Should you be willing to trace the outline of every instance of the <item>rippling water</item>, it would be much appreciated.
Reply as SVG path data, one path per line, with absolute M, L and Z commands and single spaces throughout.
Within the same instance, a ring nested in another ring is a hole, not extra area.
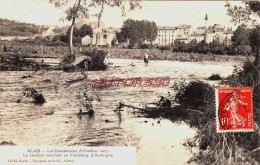
M 118 105 L 119 101 L 138 106 L 142 106 L 146 103 L 158 101 L 157 95 L 167 95 L 173 82 L 180 80 L 204 80 L 214 73 L 218 73 L 223 77 L 230 75 L 233 69 L 232 64 L 195 63 L 166 61 L 150 61 L 149 66 L 144 66 L 143 60 L 115 59 L 110 59 L 113 64 L 107 71 L 99 71 L 89 72 L 88 76 L 90 80 L 104 78 L 140 78 L 167 77 L 171 79 L 170 85 L 166 87 L 127 87 L 121 86 L 117 87 L 97 88 L 96 93 L 100 96 L 101 102 L 97 101 L 97 97 L 91 88 L 91 81 L 80 81 L 69 85 L 67 81 L 83 77 L 82 73 L 76 72 L 72 72 L 68 73 L 60 71 L 40 71 L 36 73 L 30 73 L 34 78 L 21 78 L 24 76 L 28 76 L 30 72 L 0 72 L 0 137 L 0 141 L 12 141 L 16 144 L 21 145 L 71 145 L 94 146 L 137 146 L 137 164 L 184 164 L 190 157 L 190 153 L 182 144 L 184 140 L 195 135 L 195 130 L 191 129 L 184 123 L 173 123 L 167 120 L 163 120 L 158 124 L 158 119 L 148 119 L 141 117 L 138 118 L 131 113 L 132 109 L 125 109 L 121 112 L 115 112 L 114 110 Z M 33 87 L 38 91 L 42 92 L 47 101 L 41 106 L 33 104 L 31 99 L 25 98 L 19 103 L 15 102 L 21 97 L 21 92 L 26 87 Z M 93 106 L 95 113 L 93 117 L 87 116 L 78 117 L 77 114 L 80 108 L 82 108 L 83 92 L 88 92 L 93 99 Z M 46 114 L 54 109 L 54 114 L 48 115 Z M 137 66 L 129 66 L 132 62 Z

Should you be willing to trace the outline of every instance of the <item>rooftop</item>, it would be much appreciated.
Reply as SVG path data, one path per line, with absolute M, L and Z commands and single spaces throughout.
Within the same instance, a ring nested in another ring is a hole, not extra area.
M 201 27 L 197 27 L 197 29 L 206 29 L 206 26 L 199 26 Z
M 191 25 L 182 24 L 177 27 L 179 29 L 187 29 L 191 28 Z
M 172 26 L 158 26 L 158 30 L 176 30 L 176 27 Z

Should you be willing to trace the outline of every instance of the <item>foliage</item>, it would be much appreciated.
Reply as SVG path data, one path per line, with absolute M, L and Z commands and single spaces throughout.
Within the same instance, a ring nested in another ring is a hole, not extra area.
M 12 21 L 7 19 L 4 19 L 0 18 L 0 36 L 32 36 L 36 34 L 40 34 L 45 30 L 47 29 L 42 26 L 38 26 L 33 24 L 25 23 L 21 23 L 16 21 Z
M 255 62 L 256 67 L 259 69 L 258 71 L 260 71 L 260 58 L 259 52 L 260 46 L 260 25 L 258 26 L 252 30 L 252 32 L 249 38 L 249 41 L 252 48 L 256 53 L 256 57 Z
M 194 157 L 190 159 L 189 163 L 194 162 L 201 164 L 257 164 L 258 159 L 257 156 L 257 152 L 250 152 L 254 149 L 259 147 L 258 139 L 260 130 L 257 124 L 253 133 L 231 133 L 221 134 L 216 132 L 215 105 L 214 89 L 209 85 L 205 83 L 197 81 L 198 82 L 191 82 L 187 85 L 182 86 L 176 96 L 178 102 L 183 106 L 188 108 L 192 108 L 201 107 L 199 108 L 204 114 L 189 112 L 182 110 L 182 113 L 174 113 L 175 117 L 169 117 L 172 119 L 176 120 L 180 119 L 183 120 L 191 126 L 197 128 L 197 133 L 194 138 L 188 140 L 184 145 L 191 148 L 199 148 L 198 152 L 194 152 Z M 254 121 L 259 125 L 259 116 L 258 114 L 259 110 L 259 106 L 254 108 L 254 115 L 257 114 L 254 117 Z
M 172 48 L 169 46 L 158 46 L 157 48 L 162 51 L 166 50 L 170 50 Z
M 221 74 L 213 74 L 207 79 L 212 80 L 221 80 L 222 79 L 220 75 Z
M 235 30 L 231 40 L 233 45 L 235 46 L 233 47 L 237 47 L 243 45 L 248 45 L 248 39 L 250 34 L 250 30 L 245 27 L 247 26 L 243 24 L 239 26 L 238 26 L 236 30 Z
M 140 47 L 145 41 L 149 41 L 150 43 L 156 39 L 157 35 L 157 30 L 158 32 L 157 26 L 155 22 L 151 22 L 146 20 L 140 20 L 142 21 L 129 19 L 125 21 L 124 21 L 123 25 L 121 29 L 121 33 L 120 35 L 118 34 L 119 38 L 120 37 L 119 41 L 126 41 L 129 39 L 130 44 L 132 47 L 135 46 Z
M 173 45 L 172 46 L 173 51 L 176 52 L 181 52 L 192 53 L 190 52 L 196 53 L 207 54 L 209 53 L 222 55 L 225 54 L 233 55 L 236 54 L 236 53 L 233 48 L 233 47 L 227 45 L 221 44 L 218 42 L 214 40 L 210 43 L 209 44 L 204 41 L 204 40 L 198 43 L 196 40 L 193 40 L 189 43 L 185 43 L 181 41 L 177 40 L 175 40 Z
M 260 11 L 260 2 L 258 1 L 242 1 L 244 2 L 244 6 L 243 7 L 241 6 L 231 5 L 228 1 L 226 5 L 227 9 L 227 13 L 230 17 L 232 22 L 235 24 L 244 24 L 242 23 L 250 24 L 253 26 L 259 25 Z
M 255 69 L 250 62 L 245 62 L 242 68 L 235 66 L 234 73 L 225 80 L 224 83 L 229 85 L 230 86 L 234 86 L 234 87 L 238 86 L 245 87 L 252 87 L 253 89 L 253 95 L 254 107 L 260 107 L 260 102 L 259 104 L 258 100 L 260 96 L 260 85 L 258 82 L 257 77 L 259 74 Z M 254 114 L 257 114 L 259 112 L 254 112 Z M 258 118 L 260 124 L 260 118 Z
M 81 39 L 87 35 L 92 36 L 92 30 L 91 26 L 85 24 L 83 25 L 78 29 L 77 27 L 74 27 L 73 34 L 73 44 L 76 45 L 80 45 L 81 43 Z M 64 35 L 55 36 L 52 41 L 55 42 L 62 42 L 69 43 L 70 41 L 70 34 L 71 28 L 68 28 L 66 34 Z
M 106 70 L 107 66 L 104 63 L 105 57 L 106 59 L 107 52 L 102 50 L 101 50 L 94 49 L 90 50 L 83 52 L 83 54 L 92 58 L 91 67 L 90 66 L 89 70 L 94 70 L 92 71 L 99 70 Z
M 74 26 L 76 19 L 76 18 L 83 17 L 87 18 L 89 15 L 88 16 L 88 11 L 87 0 L 75 0 L 73 5 L 70 0 L 70 2 L 67 0 L 50 0 L 48 1 L 56 7 L 64 9 L 65 15 L 66 13 L 66 17 L 65 19 L 69 21 L 72 21 L 70 31 L 70 54 L 71 56 L 75 56 L 74 52 L 73 51 L 73 34 Z
M 258 72 L 260 71 L 260 59 L 259 55 L 260 41 L 260 36 L 259 32 L 260 32 L 259 22 L 260 18 L 260 2 L 258 1 L 244 1 L 244 6 L 233 6 L 229 3 L 226 4 L 227 10 L 227 14 L 231 17 L 231 21 L 235 24 L 242 24 L 249 25 L 250 28 L 251 26 L 253 30 L 252 33 L 248 36 L 241 36 L 243 41 L 245 40 L 249 40 L 250 45 L 252 48 L 256 53 L 255 63 L 254 63 L 256 67 L 255 69 L 259 71 Z M 259 76 L 257 76 L 257 79 L 260 80 Z
M 209 85 L 199 81 L 191 81 L 184 89 L 183 87 L 181 91 L 180 89 L 176 95 L 175 100 L 178 104 L 184 105 L 188 108 L 194 109 L 198 109 L 201 107 L 205 106 L 210 103 L 211 100 L 212 102 L 212 97 L 214 97 L 214 89 Z M 214 102 L 214 99 L 213 100 Z

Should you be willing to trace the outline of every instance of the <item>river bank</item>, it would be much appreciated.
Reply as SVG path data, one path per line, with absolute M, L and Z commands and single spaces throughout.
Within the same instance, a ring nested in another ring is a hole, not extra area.
M 244 56 L 240 55 L 233 56 L 229 55 L 203 54 L 192 53 L 188 53 L 174 52 L 171 50 L 160 50 L 155 48 L 151 49 L 125 49 L 114 47 L 109 49 L 107 48 L 99 48 L 97 49 L 108 51 L 106 50 L 110 50 L 111 58 L 124 59 L 143 59 L 144 53 L 146 51 L 148 51 L 150 61 L 151 60 L 167 60 L 187 62 L 191 62 L 214 61 L 224 61 L 222 62 L 231 61 L 229 62 L 236 61 L 245 61 L 248 59 Z M 25 57 L 30 58 L 53 58 L 62 59 L 69 54 L 69 47 L 61 46 L 46 46 L 40 45 L 34 44 L 36 45 L 25 43 L 7 43 L 7 45 L 12 46 L 12 51 L 17 52 Z M 81 54 L 80 51 L 80 47 L 75 46 L 74 49 L 76 56 Z M 86 51 L 94 48 L 85 47 L 81 47 L 82 51 Z M 3 42 L 0 45 L 0 54 L 2 54 L 3 46 Z M 253 61 L 253 57 L 249 57 L 252 59 Z

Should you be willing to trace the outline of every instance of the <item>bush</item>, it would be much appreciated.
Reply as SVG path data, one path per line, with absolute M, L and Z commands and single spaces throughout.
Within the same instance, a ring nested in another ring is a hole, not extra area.
M 162 51 L 167 50 L 171 50 L 171 47 L 169 46 L 158 46 L 157 48 Z
M 222 79 L 220 75 L 221 74 L 213 74 L 207 79 L 212 80 L 221 80 Z
M 102 50 L 92 49 L 94 50 L 90 50 L 83 52 L 83 54 L 92 58 L 91 66 L 90 66 L 89 70 L 95 71 L 98 70 L 106 70 L 107 68 L 107 67 L 104 63 L 104 61 L 108 52 Z
M 199 108 L 207 105 L 205 104 L 208 104 L 213 101 L 214 103 L 214 89 L 209 85 L 203 82 L 199 81 L 191 81 L 185 88 L 181 88 L 181 90 L 179 90 L 175 97 L 175 101 L 181 105 L 182 105 L 188 108 L 195 109 L 201 109 Z

